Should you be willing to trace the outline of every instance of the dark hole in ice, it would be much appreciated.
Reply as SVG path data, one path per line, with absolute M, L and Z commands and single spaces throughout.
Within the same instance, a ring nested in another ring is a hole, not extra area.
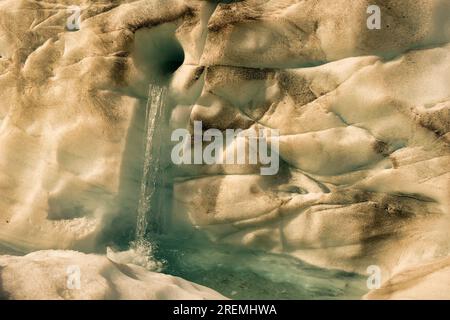
M 170 24 L 166 24 L 155 27 L 138 29 L 135 35 L 135 46 L 133 54 L 135 62 L 146 75 L 150 83 L 158 83 L 162 85 L 168 82 L 175 71 L 183 64 L 185 56 L 183 48 L 175 36 L 176 25 Z
M 169 75 L 174 73 L 182 64 L 184 60 L 184 53 L 181 47 L 181 46 L 178 48 L 172 48 L 172 49 L 167 56 L 166 59 L 162 59 L 160 67 L 160 70 L 161 74 Z

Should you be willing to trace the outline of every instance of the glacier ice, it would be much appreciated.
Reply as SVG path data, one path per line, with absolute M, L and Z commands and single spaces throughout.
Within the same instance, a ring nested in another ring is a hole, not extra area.
M 1 279 L 0 297 L 10 299 L 47 299 L 56 300 L 65 299 L 71 300 L 104 299 L 111 300 L 122 299 L 126 300 L 145 299 L 180 299 L 184 300 L 195 299 L 226 299 L 222 295 L 202 286 L 194 284 L 179 278 L 156 272 L 152 272 L 133 264 L 118 263 L 102 255 L 89 254 L 73 251 L 50 250 L 46 251 L 37 251 L 22 257 L 4 255 L 0 257 Z M 79 271 L 79 284 L 75 287 L 67 286 L 67 282 L 70 281 L 71 267 Z
M 426 297 L 436 283 L 445 282 L 445 258 L 449 253 L 449 186 L 450 4 L 447 0 L 389 1 L 381 5 L 382 29 L 369 31 L 365 26 L 367 0 L 360 0 L 349 6 L 347 1 L 248 0 L 219 4 L 215 1 L 188 0 L 90 1 L 71 1 L 82 6 L 80 31 L 66 31 L 67 11 L 62 1 L 3 0 L 0 4 L 0 248 L 0 259 L 9 271 L 0 277 L 20 277 L 20 269 L 33 268 L 35 259 L 49 260 L 56 269 L 67 259 L 92 261 L 99 268 L 105 264 L 123 285 L 118 297 L 127 297 L 128 284 L 106 257 L 92 254 L 104 252 L 107 245 L 123 246 L 134 240 L 144 157 L 145 116 L 149 84 L 169 87 L 166 109 L 170 112 L 162 136 L 178 128 L 190 130 L 196 120 L 210 128 L 250 130 L 270 127 L 280 130 L 280 170 L 277 176 L 261 176 L 253 165 L 174 166 L 170 160 L 170 139 L 161 150 L 162 194 L 164 225 L 159 231 L 167 235 L 186 236 L 206 233 L 212 243 L 300 259 L 315 266 L 364 274 L 368 265 L 378 264 L 383 271 L 383 287 L 379 297 Z M 10 296 L 31 298 L 35 288 L 7 281 Z M 417 282 L 407 280 L 409 291 L 397 285 L 423 267 L 431 273 Z M 114 256 L 140 264 L 130 247 Z M 98 298 L 110 294 L 107 289 L 93 288 L 85 298 Z M 156 276 L 169 286 L 173 278 L 148 273 L 144 278 Z M 46 297 L 58 298 L 57 284 L 46 292 Z M 159 296 L 143 294 L 141 298 L 172 297 L 164 293 Z M 193 292 L 188 290 L 179 295 L 187 298 Z M 94 271 L 102 282 L 110 280 Z M 22 257 L 6 256 L 36 252 Z M 365 297 L 378 297 L 374 292 Z M 49 249 L 69 251 L 39 251 Z

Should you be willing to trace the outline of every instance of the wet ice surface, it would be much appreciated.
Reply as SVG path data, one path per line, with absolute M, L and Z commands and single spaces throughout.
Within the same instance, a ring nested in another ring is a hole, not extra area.
M 156 259 L 164 262 L 163 272 L 172 275 L 209 287 L 232 299 L 359 299 L 368 291 L 366 287 L 366 278 L 357 274 L 319 268 L 309 265 L 289 256 L 242 249 L 229 246 L 213 244 L 205 239 L 178 239 L 166 237 L 160 237 L 157 241 Z

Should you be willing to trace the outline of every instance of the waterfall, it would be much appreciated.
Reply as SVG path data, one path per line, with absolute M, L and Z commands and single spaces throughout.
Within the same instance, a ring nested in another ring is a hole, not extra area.
M 167 92 L 166 88 L 150 84 L 149 89 L 145 118 L 144 157 L 143 171 L 140 189 L 140 193 L 137 213 L 136 236 L 136 242 L 145 242 L 145 238 L 149 222 L 150 217 L 158 214 L 159 206 L 157 196 L 157 187 L 161 184 L 160 161 L 162 137 L 162 124 L 164 121 L 163 110 Z M 152 222 L 157 224 L 157 220 Z

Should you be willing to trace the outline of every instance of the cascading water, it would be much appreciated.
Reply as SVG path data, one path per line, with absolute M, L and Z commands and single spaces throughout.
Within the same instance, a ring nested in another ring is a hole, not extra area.
M 107 256 L 114 261 L 124 263 L 133 263 L 154 271 L 160 271 L 162 267 L 162 263 L 154 259 L 154 242 L 148 238 L 147 233 L 150 223 L 153 231 L 158 231 L 162 215 L 159 214 L 160 210 L 159 198 L 160 192 L 157 188 L 163 184 L 161 169 L 161 153 L 164 116 L 164 109 L 167 90 L 163 87 L 150 84 L 149 89 L 148 98 L 146 108 L 144 132 L 144 159 L 137 213 L 135 240 L 130 243 L 129 251 L 116 252 L 109 248 L 107 250 Z
M 147 231 L 149 223 L 149 216 L 152 215 L 154 216 L 159 215 L 158 209 L 157 188 L 161 183 L 160 166 L 162 134 L 163 109 L 167 91 L 166 88 L 151 84 L 149 87 L 149 92 L 146 110 L 145 124 L 144 155 L 145 157 L 143 167 L 143 172 L 140 189 L 140 194 L 137 213 L 136 236 L 136 241 L 139 242 L 145 241 Z M 158 222 L 152 221 L 156 224 Z

